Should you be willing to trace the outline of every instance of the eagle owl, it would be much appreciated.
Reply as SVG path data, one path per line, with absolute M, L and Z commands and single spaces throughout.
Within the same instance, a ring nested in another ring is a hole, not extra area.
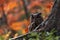
M 34 13 L 36 14 L 31 14 L 30 20 L 31 18 L 31 23 L 34 22 L 34 24 L 32 24 L 31 28 L 30 26 L 30 31 L 34 30 L 43 20 L 42 15 L 41 17 L 41 13 Z

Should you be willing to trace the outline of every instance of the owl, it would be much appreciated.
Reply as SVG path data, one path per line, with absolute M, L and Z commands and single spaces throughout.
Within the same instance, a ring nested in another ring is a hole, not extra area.
M 31 25 L 33 26 L 30 27 L 30 31 L 34 30 L 39 24 L 42 24 L 40 23 L 44 20 L 43 19 L 41 15 L 41 13 L 33 13 L 35 14 L 31 14 L 30 19 L 32 24 L 33 21 L 35 23 Z

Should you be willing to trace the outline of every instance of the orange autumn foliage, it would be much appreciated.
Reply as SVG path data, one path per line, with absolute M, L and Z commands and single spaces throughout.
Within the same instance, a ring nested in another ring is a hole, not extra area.
M 41 6 L 41 3 L 37 1 L 36 2 L 32 2 L 28 7 L 28 9 L 31 9 L 35 6 Z
M 0 30 L 0 34 L 1 36 L 4 32 L 1 28 Z
M 4 0 L 0 0 L 0 5 L 4 3 L 6 1 Z
M 17 6 L 17 3 L 15 2 L 9 2 L 8 4 L 4 5 L 5 7 L 4 8 L 5 12 L 7 12 Z
M 21 30 L 22 32 L 22 34 L 24 34 L 28 32 L 28 26 L 30 22 L 27 20 L 22 21 L 18 22 L 13 21 L 19 17 L 17 17 L 19 14 L 16 16 L 14 18 L 12 14 L 9 14 L 7 17 L 7 18 L 9 22 L 8 24 L 9 24 L 11 29 L 17 31 Z M 37 0 L 32 2 L 28 5 L 28 9 L 30 10 L 31 8 L 31 11 L 35 12 L 36 11 L 32 8 L 36 6 L 42 7 L 40 6 L 44 5 L 42 4 L 38 1 Z M 13 8 L 17 6 L 17 2 L 9 2 L 4 8 L 5 12 L 11 11 Z M 48 3 L 49 4 L 45 4 L 44 7 L 44 11 L 42 12 L 46 12 L 45 13 L 46 18 L 48 14 L 46 13 L 49 13 L 50 9 L 52 4 Z M 20 10 L 20 15 L 23 15 L 25 13 L 23 9 L 21 12 Z M 23 4 L 22 0 L 20 0 L 20 6 L 24 7 L 23 6 Z M 23 28 L 24 24 L 26 27 L 27 28 Z M 11 22 L 11 26 L 10 24 Z M 31 1 L 32 1 L 33 0 L 31 0 Z
M 16 22 L 12 23 L 10 26 L 11 29 L 17 31 L 21 30 L 22 32 L 22 34 L 24 34 L 28 32 L 28 29 L 29 21 L 25 19 L 24 21 Z M 24 27 L 23 28 L 23 26 L 24 26 Z

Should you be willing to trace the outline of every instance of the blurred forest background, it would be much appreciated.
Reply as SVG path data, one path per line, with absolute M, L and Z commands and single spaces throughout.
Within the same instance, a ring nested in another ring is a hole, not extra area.
M 27 15 L 28 15 L 28 20 L 24 9 L 25 9 L 24 5 L 23 0 L 2 0 L 2 1 L 0 1 L 0 2 L 2 5 L 0 5 L 0 20 L 3 17 L 3 15 L 6 15 L 4 16 L 4 20 L 7 20 L 5 21 L 5 24 L 3 24 L 4 22 L 3 23 L 0 23 L 0 36 L 1 36 L 1 38 L 4 38 L 5 40 L 7 40 L 7 38 L 10 38 L 13 37 L 14 38 L 20 35 L 25 34 L 29 32 L 29 27 L 28 27 L 30 23 L 30 14 L 36 13 L 37 11 L 39 12 L 42 13 L 42 16 L 44 20 L 49 17 L 48 16 L 54 3 L 54 0 L 25 0 L 27 11 L 29 13 Z M 36 8 L 38 8 L 37 10 Z M 3 39 L 0 39 L 3 40 Z M 4 2 L 3 2 L 4 1 Z M 3 3 L 3 4 L 2 3 Z

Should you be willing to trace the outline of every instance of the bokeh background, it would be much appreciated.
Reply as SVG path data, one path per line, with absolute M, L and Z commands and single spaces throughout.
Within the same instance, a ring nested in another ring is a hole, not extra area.
M 30 24 L 30 14 L 35 13 L 36 13 L 36 11 L 43 13 L 42 14 L 43 19 L 45 20 L 48 16 L 54 3 L 54 0 L 25 0 L 26 5 L 25 5 L 27 9 L 28 15 L 28 20 L 27 18 L 24 5 L 23 0 L 2 0 L 1 2 L 0 0 L 0 4 L 2 4 L 0 7 L 0 18 L 2 18 L 4 14 L 6 17 L 5 18 L 7 22 L 7 23 L 4 24 L 6 25 L 2 25 L 2 23 L 0 23 L 1 24 L 0 29 L 0 34 L 3 38 L 7 39 L 8 36 L 9 38 L 11 34 L 12 37 L 16 37 L 22 34 L 25 34 L 29 32 L 29 28 L 28 30 L 29 27 L 28 27 Z M 4 2 L 3 3 L 3 1 L 4 1 Z M 2 7 L 2 5 L 3 5 L 3 6 Z M 36 9 L 37 8 L 39 9 Z

